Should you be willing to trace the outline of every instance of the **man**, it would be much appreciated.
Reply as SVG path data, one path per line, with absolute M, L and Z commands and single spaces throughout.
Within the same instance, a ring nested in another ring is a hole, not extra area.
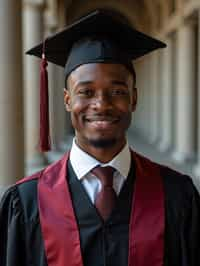
M 200 246 L 199 242 L 200 234 L 200 200 L 190 178 L 180 174 L 168 168 L 154 163 L 130 150 L 126 137 L 126 132 L 131 122 L 131 117 L 137 105 L 136 75 L 131 60 L 155 49 L 164 47 L 164 44 L 132 29 L 117 18 L 104 11 L 96 11 L 69 27 L 64 31 L 46 41 L 46 56 L 49 61 L 65 66 L 66 88 L 64 92 L 65 109 L 71 113 L 72 124 L 75 130 L 75 136 L 70 153 L 66 154 L 62 159 L 30 177 L 24 179 L 7 191 L 0 206 L 0 261 L 3 266 L 31 265 L 44 266 L 107 266 L 195 266 L 200 265 Z M 42 44 L 28 52 L 37 56 L 41 56 Z M 58 52 L 66 52 L 65 58 Z

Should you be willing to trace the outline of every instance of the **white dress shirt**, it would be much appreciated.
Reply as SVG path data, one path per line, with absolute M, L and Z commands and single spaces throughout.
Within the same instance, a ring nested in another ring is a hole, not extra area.
M 103 167 L 107 166 L 111 166 L 116 170 L 114 174 L 113 185 L 114 190 L 116 191 L 117 195 L 119 195 L 121 189 L 124 183 L 127 178 L 130 168 L 131 164 L 131 156 L 129 147 L 127 143 L 120 153 L 115 156 L 110 162 L 104 164 L 100 162 L 90 155 L 82 150 L 76 143 L 74 138 L 72 145 L 70 156 L 70 161 L 73 169 L 78 179 L 80 180 L 93 204 L 95 201 L 96 196 L 101 189 L 101 183 L 99 179 L 94 175 L 90 171 L 94 168 L 99 165 Z

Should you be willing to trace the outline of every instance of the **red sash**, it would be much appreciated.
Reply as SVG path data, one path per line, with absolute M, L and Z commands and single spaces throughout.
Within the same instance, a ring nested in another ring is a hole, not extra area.
M 136 179 L 134 192 L 130 225 L 129 250 L 129 266 L 164 266 L 164 242 L 165 220 L 164 193 L 163 180 L 160 174 L 160 166 L 133 152 L 133 157 L 136 163 Z
M 66 179 L 67 175 L 66 171 L 69 154 L 66 154 L 61 160 L 49 166 L 42 172 L 38 184 L 38 192 L 39 210 L 41 226 L 48 266 L 83 266 L 83 262 L 82 258 L 80 245 L 79 232 Z M 132 156 L 136 163 L 136 177 L 130 224 L 129 251 L 129 261 L 128 266 L 163 266 L 164 262 L 164 226 L 165 222 L 164 199 L 163 182 L 160 175 L 159 166 L 142 157 L 132 151 Z

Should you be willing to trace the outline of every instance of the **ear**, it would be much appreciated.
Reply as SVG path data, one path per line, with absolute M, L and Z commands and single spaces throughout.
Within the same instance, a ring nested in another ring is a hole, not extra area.
M 133 113 L 136 109 L 137 103 L 137 88 L 134 87 L 133 89 L 132 100 L 132 111 Z
M 70 93 L 68 89 L 64 88 L 64 102 L 66 111 L 70 112 L 71 110 L 71 100 Z

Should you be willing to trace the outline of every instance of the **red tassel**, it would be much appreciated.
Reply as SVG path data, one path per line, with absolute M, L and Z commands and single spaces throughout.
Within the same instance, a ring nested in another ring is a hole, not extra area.
M 48 78 L 47 65 L 48 65 L 44 52 L 42 55 L 42 59 L 40 69 L 40 136 L 39 147 L 42 152 L 46 152 L 50 150 L 51 150 L 50 130 L 49 129 L 49 108 L 48 89 Z

